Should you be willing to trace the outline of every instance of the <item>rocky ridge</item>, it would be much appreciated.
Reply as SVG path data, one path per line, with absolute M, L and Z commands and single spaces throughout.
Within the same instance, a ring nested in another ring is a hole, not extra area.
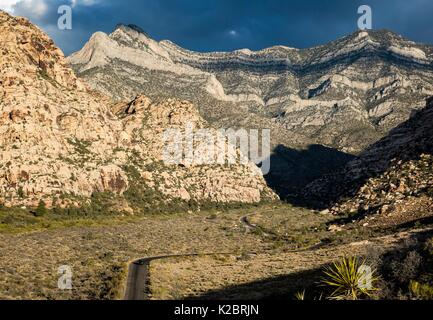
M 120 100 L 133 97 L 140 89 L 151 95 L 168 95 L 190 99 L 199 104 L 204 115 L 212 122 L 222 123 L 222 119 L 215 119 L 215 111 L 206 115 L 204 111 L 211 108 L 231 108 L 226 103 L 234 103 L 239 112 L 248 118 L 254 114 L 267 118 L 291 131 L 302 135 L 322 144 L 350 152 L 359 152 L 375 138 L 379 137 L 408 118 L 413 109 L 422 109 L 426 97 L 433 94 L 433 50 L 431 46 L 416 44 L 388 31 L 358 32 L 323 46 L 302 50 L 279 46 L 253 52 L 247 49 L 224 53 L 199 53 L 184 49 L 167 40 L 157 42 L 133 26 L 119 25 L 110 35 L 100 32 L 95 33 L 82 50 L 71 55 L 68 59 L 76 71 L 94 87 Z M 353 141 L 357 136 L 352 134 L 360 128 L 371 134 L 370 142 Z M 205 104 L 211 99 L 219 101 L 216 106 Z M 221 117 L 234 112 L 226 109 Z M 351 118 L 350 125 L 341 121 Z M 114 86 L 117 90 L 110 90 Z
M 123 209 L 130 212 L 161 207 L 170 203 L 179 202 L 186 206 L 215 203 L 225 204 L 233 202 L 253 203 L 276 198 L 266 185 L 258 169 L 252 163 L 240 162 L 234 165 L 168 166 L 162 160 L 163 132 L 170 128 L 184 128 L 185 123 L 193 123 L 197 129 L 208 127 L 193 104 L 179 100 L 162 100 L 154 102 L 144 96 L 139 96 L 130 103 L 118 103 L 114 106 L 110 99 L 89 89 L 85 83 L 78 79 L 68 66 L 63 54 L 43 32 L 27 20 L 0 12 L 0 37 L 2 44 L 0 61 L 0 204 L 7 206 L 36 206 L 41 199 L 49 207 L 81 206 L 91 203 L 97 194 L 110 194 L 109 198 L 125 199 Z M 240 153 L 237 149 L 228 145 L 229 152 Z

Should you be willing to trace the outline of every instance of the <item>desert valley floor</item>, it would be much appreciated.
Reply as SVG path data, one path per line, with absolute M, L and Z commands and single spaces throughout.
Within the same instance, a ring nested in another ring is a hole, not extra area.
M 167 215 L 161 214 L 142 217 L 107 217 L 95 219 L 56 217 L 52 215 L 36 218 L 25 212 L 17 213 L 1 212 L 0 263 L 2 276 L 0 286 L 0 299 L 123 299 L 128 267 L 128 263 L 137 259 L 165 255 L 184 255 L 186 256 L 152 261 L 149 270 L 150 276 L 146 285 L 146 294 L 148 299 L 208 299 L 263 298 L 294 299 L 297 292 L 311 288 L 319 281 L 323 266 L 346 256 L 359 255 L 373 260 L 385 252 L 391 252 L 406 242 L 433 236 L 428 219 L 423 218 L 424 224 L 402 221 L 400 225 L 368 227 L 366 223 L 349 223 L 342 230 L 333 225 L 336 218 L 324 212 L 320 213 L 283 204 L 268 205 L 224 211 L 193 212 Z M 73 291 L 60 291 L 57 285 L 59 277 L 57 268 L 62 265 L 70 265 L 73 271 Z

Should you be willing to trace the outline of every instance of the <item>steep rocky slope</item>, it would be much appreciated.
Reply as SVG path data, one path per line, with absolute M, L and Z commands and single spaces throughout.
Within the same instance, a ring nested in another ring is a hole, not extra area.
M 362 217 L 364 226 L 381 225 L 397 225 L 426 218 L 431 218 L 433 211 L 433 156 L 430 154 L 422 154 L 416 159 L 407 161 L 399 160 L 394 160 L 386 171 L 378 176 L 368 179 L 356 193 L 353 197 L 348 200 L 344 200 L 335 205 L 331 211 L 334 214 L 353 214 L 353 220 L 360 220 Z
M 50 207 L 80 206 L 91 203 L 88 198 L 100 199 L 99 194 L 110 194 L 104 199 L 117 198 L 121 210 L 127 211 L 149 209 L 175 203 L 198 206 L 203 203 L 227 203 L 234 202 L 253 203 L 268 199 L 275 199 L 275 195 L 268 189 L 258 169 L 248 161 L 240 161 L 231 166 L 217 165 L 168 165 L 163 161 L 164 132 L 172 127 L 183 131 L 187 123 L 194 125 L 196 129 L 204 128 L 208 125 L 200 116 L 195 106 L 190 103 L 174 100 L 154 102 L 142 95 L 129 103 L 119 103 L 113 106 L 110 99 L 89 90 L 66 64 L 63 54 L 42 31 L 23 18 L 16 18 L 0 11 L 0 40 L 2 44 L 0 63 L 0 204 L 8 206 L 26 205 L 35 207 L 41 199 Z M 232 153 L 240 153 L 234 147 L 223 145 Z
M 419 111 L 414 112 L 410 119 L 391 131 L 387 136 L 371 146 L 356 159 L 352 161 L 341 171 L 318 180 L 311 184 L 307 189 L 306 196 L 333 205 L 331 212 L 338 214 L 352 213 L 361 216 L 377 213 L 384 214 L 399 213 L 413 209 L 420 215 L 432 214 L 433 210 L 433 173 L 432 169 L 433 159 L 433 99 L 428 99 L 426 108 Z
M 388 131 L 408 119 L 412 111 L 423 107 L 425 98 L 433 94 L 433 50 L 431 46 L 417 44 L 388 31 L 358 32 L 323 46 L 302 50 L 280 46 L 270 48 L 255 52 L 246 49 L 224 53 L 199 53 L 186 50 L 168 41 L 155 41 L 136 26 L 120 25 L 109 35 L 101 32 L 95 33 L 83 49 L 68 58 L 74 69 L 96 89 L 109 95 L 118 100 L 131 99 L 140 91 L 152 97 L 170 96 L 187 99 L 197 104 L 203 117 L 215 127 L 271 128 L 274 152 L 272 169 L 267 181 L 276 188 L 285 189 L 282 193 L 298 193 L 308 183 L 323 174 L 337 169 L 352 158 L 347 154 L 357 154 L 386 135 Z M 311 145 L 323 146 L 328 152 L 317 152 Z M 317 160 L 323 160 L 325 155 L 328 166 L 316 165 Z M 298 165 L 300 161 L 308 163 L 308 167 Z

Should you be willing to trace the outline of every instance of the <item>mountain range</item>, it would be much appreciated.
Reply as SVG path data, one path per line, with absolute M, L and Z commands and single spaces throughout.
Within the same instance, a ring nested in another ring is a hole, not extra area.
M 369 146 L 383 138 L 394 128 L 410 118 L 411 112 L 424 108 L 426 98 L 433 96 L 433 46 L 415 43 L 389 31 L 360 31 L 328 44 L 308 49 L 300 49 L 278 46 L 255 52 L 245 49 L 229 52 L 198 53 L 184 49 L 169 41 L 155 41 L 141 29 L 133 25 L 119 24 L 110 35 L 100 32 L 95 33 L 80 51 L 71 55 L 67 60 L 79 76 L 85 80 L 90 86 L 117 101 L 128 101 L 141 92 L 152 98 L 175 97 L 191 101 L 198 106 L 201 115 L 215 128 L 269 128 L 272 132 L 272 151 L 271 172 L 266 178 L 269 185 L 283 197 L 299 198 L 306 186 L 324 175 L 338 170 L 357 157 Z

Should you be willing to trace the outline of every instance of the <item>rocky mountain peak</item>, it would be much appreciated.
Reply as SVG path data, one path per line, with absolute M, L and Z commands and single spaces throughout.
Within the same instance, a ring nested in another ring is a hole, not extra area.
M 142 28 L 136 25 L 132 24 L 127 24 L 119 23 L 114 30 L 110 35 L 111 38 L 120 41 L 124 40 L 126 45 L 133 45 L 132 39 L 135 41 L 143 41 L 147 42 L 150 41 L 154 41 Z
M 109 36 L 112 39 L 126 46 L 135 47 L 140 47 L 140 45 L 147 47 L 152 43 L 154 46 L 158 43 L 150 37 L 142 28 L 136 25 L 132 24 L 127 24 L 119 23 L 114 30 Z
M 143 34 L 148 37 L 150 36 L 142 29 L 142 28 L 138 26 L 133 24 L 128 24 L 120 23 L 118 24 L 117 24 L 114 30 L 115 31 L 119 29 L 125 30 L 128 31 L 132 30 L 139 33 Z

